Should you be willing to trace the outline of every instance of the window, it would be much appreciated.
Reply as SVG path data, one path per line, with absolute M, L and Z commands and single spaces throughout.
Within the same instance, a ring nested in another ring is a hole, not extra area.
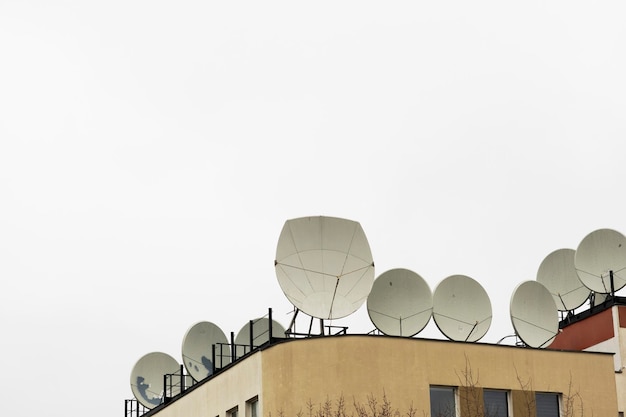
M 246 404 L 246 417 L 259 417 L 258 414 L 258 396 L 255 396 L 247 401 Z
M 559 417 L 559 394 L 553 393 L 536 393 L 535 399 L 536 403 L 537 417 Z
M 508 408 L 508 392 L 500 390 L 492 390 L 484 389 L 483 393 L 485 416 L 494 417 L 509 417 Z
M 238 406 L 235 407 L 227 411 L 227 417 L 238 417 Z
M 451 387 L 435 386 L 431 386 L 430 391 L 431 417 L 456 417 L 455 388 Z

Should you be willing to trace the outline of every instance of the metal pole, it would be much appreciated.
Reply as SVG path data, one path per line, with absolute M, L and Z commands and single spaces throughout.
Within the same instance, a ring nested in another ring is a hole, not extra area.
M 610 270 L 610 280 L 611 292 L 611 296 L 613 297 L 615 293 L 614 282 L 614 277 L 613 272 L 614 271 Z
M 268 309 L 269 323 L 269 339 L 270 345 L 272 342 L 273 334 L 272 315 L 272 309 L 270 308 Z
M 234 339 L 234 332 L 231 332 L 230 337 L 231 335 L 231 362 L 234 362 L 236 357 Z
M 290 324 L 289 327 L 288 332 L 290 336 L 292 333 L 296 333 L 295 321 L 298 313 L 299 311 L 300 310 L 294 307 L 294 314 Z
M 250 353 L 253 349 L 253 334 L 254 334 L 253 330 L 254 324 L 253 320 L 250 320 L 249 323 L 249 339 L 250 341 L 249 343 Z
M 216 345 L 214 344 L 212 344 L 212 373 L 210 374 L 214 374 L 216 369 L 216 354 L 215 349 L 216 351 Z
M 167 398 L 167 375 L 166 373 L 163 377 L 163 394 L 162 403 L 165 403 Z
M 185 384 L 184 371 L 184 367 L 182 363 L 180 366 L 181 380 L 181 384 L 180 391 L 181 393 L 185 391 Z

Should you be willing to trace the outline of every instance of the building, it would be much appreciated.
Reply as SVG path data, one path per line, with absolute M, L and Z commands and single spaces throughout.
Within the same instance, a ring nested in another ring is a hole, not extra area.
M 369 406 L 371 400 L 377 401 L 377 417 L 462 416 L 568 417 L 581 416 L 618 416 L 618 405 L 613 355 L 608 353 L 536 349 L 514 346 L 370 335 L 344 335 L 292 339 L 273 339 L 184 391 L 143 415 L 159 417 L 315 417 L 372 416 Z M 359 414 L 354 404 L 364 407 Z M 385 411 L 385 404 L 390 405 L 390 410 Z
M 551 349 L 562 349 L 582 351 L 607 352 L 613 354 L 613 364 L 620 416 L 623 416 L 626 409 L 626 380 L 623 372 L 626 367 L 624 360 L 626 356 L 626 297 L 609 296 L 603 302 L 590 308 L 576 315 L 572 315 L 560 322 L 560 332 L 550 346 Z
M 161 385 L 161 367 L 149 365 L 145 371 L 155 373 L 147 385 L 142 374 L 133 373 L 133 387 L 142 387 L 144 393 L 150 388 L 150 401 L 163 402 L 147 413 L 146 417 L 532 417 L 623 417 L 626 409 L 626 383 L 622 374 L 626 352 L 626 298 L 615 297 L 615 290 L 626 286 L 626 279 L 613 272 L 626 270 L 622 263 L 626 249 L 626 236 L 605 228 L 588 235 L 575 251 L 568 249 L 552 252 L 541 265 L 537 281 L 526 281 L 517 287 L 511 301 L 512 326 L 528 346 L 509 346 L 476 342 L 488 329 L 492 314 L 487 292 L 472 278 L 455 274 L 440 283 L 431 299 L 428 284 L 417 274 L 404 268 L 387 271 L 374 281 L 374 264 L 365 234 L 357 222 L 320 216 L 288 220 L 281 233 L 275 259 L 277 277 L 283 291 L 295 307 L 294 319 L 300 309 L 312 318 L 328 319 L 344 317 L 357 309 L 367 297 L 370 316 L 377 329 L 387 334 L 414 335 L 433 317 L 439 329 L 453 341 L 374 335 L 349 335 L 344 331 L 334 335 L 305 336 L 285 331 L 291 338 L 273 338 L 271 314 L 265 343 L 256 342 L 251 321 L 247 346 L 231 339 L 228 360 L 217 370 L 214 364 L 225 356 L 216 353 L 216 342 L 202 343 L 202 360 L 194 359 L 190 364 L 211 363 L 201 381 L 189 386 L 182 367 L 179 374 L 164 375 Z M 413 331 L 403 332 L 419 314 L 423 320 Z M 591 304 L 589 311 L 573 314 L 587 299 Z M 557 305 L 568 314 L 557 326 Z M 596 294 L 605 294 L 601 304 L 594 306 Z M 172 358 L 167 369 L 176 369 L 178 363 Z M 214 346 L 210 361 L 205 347 Z M 543 347 L 552 340 L 550 348 L 538 349 L 529 346 Z

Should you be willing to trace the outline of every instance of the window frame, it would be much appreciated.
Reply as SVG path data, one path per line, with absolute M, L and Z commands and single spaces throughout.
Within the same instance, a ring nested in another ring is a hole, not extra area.
M 455 417 L 459 416 L 459 390 L 457 386 L 437 385 L 430 385 L 429 388 L 430 411 L 430 417 L 439 417 L 436 415 L 432 415 L 433 411 L 432 394 L 433 389 L 438 390 L 448 390 L 452 392 L 453 408 L 453 415 L 449 417 Z M 441 413 L 441 410 L 438 411 Z
M 246 401 L 246 412 L 245 417 L 259 417 L 259 402 L 258 395 L 256 395 Z M 253 413 L 253 410 L 255 410 L 255 413 Z
M 536 413 L 538 413 L 537 404 L 537 396 L 540 395 L 551 395 L 556 397 L 557 411 L 556 417 L 560 417 L 562 412 L 562 393 L 554 392 L 535 391 L 535 403 Z
M 226 416 L 229 417 L 239 417 L 239 409 L 238 405 L 237 405 L 226 411 Z
M 505 417 L 512 417 L 512 409 L 511 392 L 508 390 L 504 389 L 482 388 L 483 404 L 483 408 L 485 415 L 491 415 L 487 413 L 489 410 L 487 406 L 486 399 L 486 392 L 499 393 L 503 393 L 505 396 L 506 405 L 505 410 Z M 499 417 L 501 416 L 496 416 Z

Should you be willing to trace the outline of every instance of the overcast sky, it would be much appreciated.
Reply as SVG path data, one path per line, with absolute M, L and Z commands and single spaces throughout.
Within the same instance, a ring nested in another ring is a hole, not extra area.
M 575 248 L 588 233 L 603 227 L 626 232 L 625 186 L 626 134 L 626 5 L 623 1 L 425 2 L 343 2 L 64 1 L 0 0 L 0 234 L 1 416 L 123 417 L 123 399 L 132 398 L 129 374 L 135 362 L 147 352 L 162 351 L 181 360 L 180 345 L 187 328 L 206 319 L 235 334 L 250 319 L 264 315 L 271 306 L 276 320 L 287 326 L 292 308 L 278 285 L 273 266 L 277 240 L 286 219 L 323 215 L 359 220 L 369 240 L 378 275 L 391 268 L 408 268 L 420 274 L 432 287 L 451 274 L 466 274 L 482 284 L 492 301 L 494 319 L 483 342 L 494 342 L 512 332 L 508 303 L 516 285 L 535 278 L 540 262 L 556 248 Z M 364 306 L 353 315 L 336 322 L 358 333 L 373 329 Z M 418 336 L 444 338 L 432 323 Z

